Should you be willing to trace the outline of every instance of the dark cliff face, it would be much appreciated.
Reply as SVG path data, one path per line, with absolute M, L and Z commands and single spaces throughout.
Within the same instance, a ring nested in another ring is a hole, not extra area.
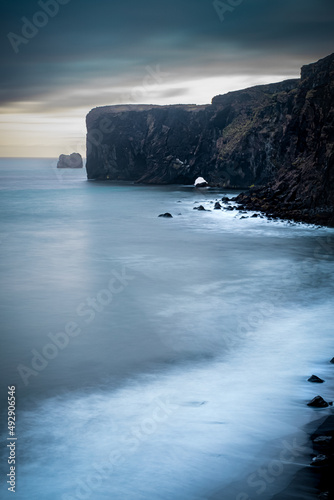
M 259 86 L 214 97 L 211 105 L 203 106 L 188 105 L 162 106 L 131 105 L 96 108 L 87 115 L 87 171 L 89 179 L 129 180 L 147 183 L 193 183 L 197 176 L 203 176 L 211 183 L 223 186 L 246 188 L 252 185 L 263 186 L 269 183 L 273 190 L 281 190 L 280 194 L 288 196 L 290 203 L 298 201 L 311 208 L 333 206 L 333 177 L 334 109 L 333 100 L 334 54 L 313 64 L 303 67 L 300 80 L 290 80 L 275 84 Z
M 206 153 L 206 158 L 210 158 L 210 150 L 205 151 L 202 138 L 208 122 L 207 106 L 113 106 L 105 108 L 97 108 L 91 111 L 87 117 L 87 166 L 88 178 L 130 180 L 151 183 L 174 183 L 193 182 L 194 172 L 200 156 Z
M 298 85 L 299 80 L 291 80 L 277 84 L 260 86 L 215 97 L 211 105 L 203 106 L 189 105 L 167 106 L 112 106 L 93 109 L 87 116 L 87 172 L 90 179 L 130 180 L 148 183 L 193 183 L 197 176 L 204 176 L 209 182 L 224 186 L 247 188 L 251 184 L 265 182 L 271 178 L 275 165 L 271 135 L 277 126 L 277 120 L 272 121 L 272 117 L 287 99 L 289 91 Z
M 276 132 L 277 140 L 276 150 L 279 161 L 279 168 L 267 186 L 255 188 L 249 195 L 241 195 L 238 200 L 246 205 L 269 212 L 274 212 L 282 217 L 334 225 L 334 54 L 315 63 L 302 68 L 302 76 L 300 84 L 297 89 L 290 94 L 287 104 L 291 110 L 282 120 L 283 128 Z

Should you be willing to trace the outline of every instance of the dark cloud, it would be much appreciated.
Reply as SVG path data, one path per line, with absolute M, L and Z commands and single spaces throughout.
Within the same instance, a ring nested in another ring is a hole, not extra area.
M 150 78 L 146 67 L 155 68 L 158 64 L 168 75 L 164 80 L 175 85 L 169 90 L 155 91 L 152 97 L 181 97 L 186 94 L 185 81 L 191 79 L 238 74 L 281 74 L 295 76 L 301 64 L 314 61 L 334 51 L 334 1 L 328 0 L 244 0 L 236 7 L 219 16 L 211 0 L 171 0 L 167 2 L 148 0 L 120 2 L 105 0 L 71 0 L 65 5 L 60 5 L 58 13 L 53 17 L 47 17 L 47 23 L 26 43 L 19 44 L 16 54 L 7 36 L 11 32 L 22 36 L 23 18 L 39 20 L 43 25 L 43 18 L 36 18 L 36 13 L 42 9 L 37 1 L 19 0 L 0 4 L 1 57 L 1 80 L 0 103 L 4 104 L 17 101 L 38 101 L 37 109 L 76 107 L 115 102 L 122 98 L 122 87 L 128 92 Z

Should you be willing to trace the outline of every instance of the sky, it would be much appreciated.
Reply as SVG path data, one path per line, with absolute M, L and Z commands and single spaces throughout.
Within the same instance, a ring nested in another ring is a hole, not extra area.
M 119 0 L 15 0 L 11 2 L 0 2 L 0 56 L 1 60 L 0 113 L 0 157 L 55 157 L 77 151 L 85 155 L 85 116 L 94 106 L 117 104 L 209 104 L 214 95 L 255 85 L 300 77 L 300 66 L 313 62 L 334 52 L 334 4 L 333 0 L 130 0 L 123 2 Z

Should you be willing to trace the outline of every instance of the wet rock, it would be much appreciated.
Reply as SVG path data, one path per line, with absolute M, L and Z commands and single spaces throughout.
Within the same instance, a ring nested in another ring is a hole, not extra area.
M 206 210 L 203 205 L 201 205 L 197 207 L 193 207 L 194 210 L 205 211 L 206 211 Z
M 313 458 L 311 464 L 312 465 L 316 466 L 320 466 L 325 465 L 328 460 L 328 458 L 327 456 L 323 454 L 319 454 L 319 455 Z
M 208 186 L 208 182 L 202 177 L 198 177 L 195 181 L 194 186 L 198 188 L 201 187 L 206 187 Z
M 324 380 L 315 375 L 312 375 L 308 380 L 309 382 L 316 383 L 323 383 L 324 381 Z
M 324 436 L 319 436 L 314 439 L 313 441 L 314 445 L 319 446 L 328 446 L 333 442 L 333 438 L 332 436 L 328 436 L 322 435 Z
M 161 214 L 157 217 L 172 218 L 174 217 L 170 214 L 170 213 L 166 212 L 168 213 Z
M 333 357 L 330 362 L 330 363 L 334 364 L 334 357 Z
M 216 210 L 218 210 L 222 208 L 220 203 L 218 202 L 216 202 L 214 208 Z
M 225 203 L 227 203 L 231 200 L 227 197 L 222 197 L 221 201 Z
M 306 404 L 311 407 L 321 408 L 328 407 L 330 403 L 326 402 L 322 397 L 318 395 L 310 401 L 310 402 Z
M 256 218 L 260 216 L 258 214 L 254 214 L 250 217 L 252 218 Z

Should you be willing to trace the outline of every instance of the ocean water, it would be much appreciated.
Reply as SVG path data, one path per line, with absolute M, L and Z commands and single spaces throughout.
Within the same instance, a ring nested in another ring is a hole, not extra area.
M 238 212 L 212 210 L 214 201 L 224 196 L 234 197 L 234 192 L 206 189 L 196 190 L 190 186 L 139 186 L 128 183 L 104 183 L 86 180 L 85 170 L 58 171 L 53 159 L 0 159 L 1 258 L 1 391 L 2 413 L 1 498 L 11 498 L 7 488 L 7 386 L 15 385 L 17 402 L 16 441 L 16 499 L 57 500 L 89 499 L 142 500 L 242 500 L 270 498 L 287 484 L 290 474 L 306 463 L 307 437 L 304 427 L 333 410 L 312 410 L 305 403 L 319 393 L 328 400 L 333 400 L 334 366 L 328 362 L 334 355 L 333 321 L 334 271 L 334 230 L 257 218 L 241 219 Z M 321 386 L 308 383 L 307 378 L 314 373 L 327 380 Z M 211 210 L 204 213 L 192 209 L 200 204 Z M 173 213 L 173 219 L 158 218 L 163 212 Z

